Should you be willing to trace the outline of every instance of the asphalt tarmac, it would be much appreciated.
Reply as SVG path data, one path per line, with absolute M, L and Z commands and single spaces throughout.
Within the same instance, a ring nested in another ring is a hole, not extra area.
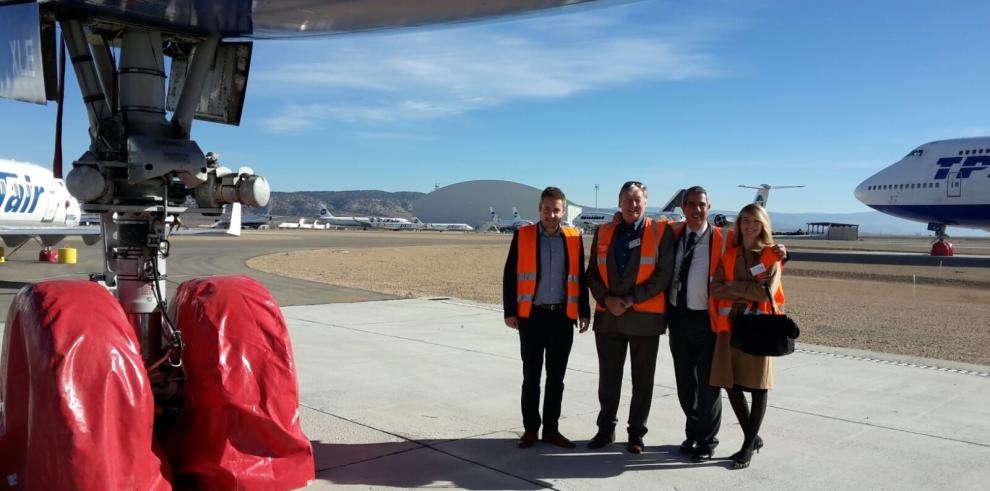
M 281 306 L 306 305 L 391 299 L 396 297 L 369 291 L 328 285 L 290 278 L 251 269 L 245 264 L 248 259 L 261 255 L 292 250 L 326 248 L 357 248 L 383 246 L 422 245 L 432 243 L 444 243 L 447 234 L 417 234 L 372 232 L 366 233 L 340 233 L 333 231 L 286 231 L 250 232 L 246 231 L 241 238 L 216 236 L 176 236 L 171 239 L 171 254 L 167 261 L 168 289 L 167 298 L 173 298 L 175 290 L 181 282 L 195 277 L 247 274 L 264 284 L 270 291 Z M 5 263 L 0 264 L 0 323 L 5 321 L 9 305 L 20 288 L 27 284 L 47 279 L 88 279 L 90 273 L 102 272 L 102 243 L 86 247 L 79 239 L 66 239 L 58 247 L 76 247 L 78 263 L 74 265 L 43 263 L 37 261 L 40 246 L 32 242 L 10 255 L 10 248 Z
M 307 281 L 266 273 L 249 268 L 245 261 L 257 256 L 285 251 L 326 248 L 344 248 L 348 249 L 389 246 L 449 244 L 451 233 L 369 231 L 245 231 L 242 237 L 200 236 L 174 236 L 168 264 L 168 298 L 172 298 L 179 283 L 192 278 L 224 274 L 248 274 L 265 285 L 281 306 L 307 305 L 392 299 L 397 298 L 386 294 Z M 815 241 L 779 237 L 790 249 L 794 261 L 870 264 L 949 266 L 961 268 L 990 268 L 990 240 L 979 238 L 954 239 L 959 256 L 942 258 L 931 257 L 926 254 L 931 242 L 925 237 L 868 238 L 858 241 Z M 0 264 L 0 323 L 5 321 L 9 304 L 18 290 L 26 284 L 47 279 L 87 279 L 90 273 L 102 272 L 102 245 L 84 246 L 81 240 L 69 238 L 58 247 L 77 247 L 78 264 L 72 265 L 37 262 L 40 245 L 31 242 L 12 254 L 8 247 L 6 263 Z M 492 244 L 492 234 L 459 234 L 457 244 Z

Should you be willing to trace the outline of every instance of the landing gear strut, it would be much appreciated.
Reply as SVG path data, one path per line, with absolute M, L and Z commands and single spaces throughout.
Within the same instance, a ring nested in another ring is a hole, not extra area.
M 174 33 L 55 12 L 88 111 L 90 146 L 66 177 L 66 186 L 88 212 L 101 214 L 105 270 L 91 278 L 99 283 L 46 281 L 23 290 L 12 304 L 13 320 L 6 330 L 32 342 L 8 342 L 0 356 L 0 421 L 0 473 L 8 484 L 33 489 L 167 488 L 174 477 L 180 484 L 190 479 L 204 489 L 288 489 L 302 486 L 314 476 L 312 449 L 299 424 L 297 382 L 286 326 L 277 305 L 263 286 L 246 277 L 219 277 L 179 285 L 180 296 L 170 305 L 166 298 L 167 261 L 170 251 L 168 218 L 192 211 L 220 215 L 223 204 L 265 206 L 271 193 L 266 179 L 245 167 L 235 171 L 222 166 L 214 154 L 205 154 L 189 135 L 216 56 L 220 36 Z M 166 119 L 165 54 L 187 65 L 171 119 Z M 31 438 L 45 428 L 54 435 L 37 443 Z M 52 375 L 31 377 L 36 367 L 46 367 Z M 157 446 L 166 446 L 167 461 L 158 462 Z M 249 306 L 264 306 L 264 315 Z M 168 461 L 177 473 L 170 476 Z M 105 468 L 88 462 L 112 464 Z
M 948 235 L 945 233 L 946 225 L 939 223 L 929 223 L 928 229 L 935 232 L 935 239 L 932 246 L 930 254 L 932 256 L 952 256 L 954 255 L 952 243 L 948 241 Z

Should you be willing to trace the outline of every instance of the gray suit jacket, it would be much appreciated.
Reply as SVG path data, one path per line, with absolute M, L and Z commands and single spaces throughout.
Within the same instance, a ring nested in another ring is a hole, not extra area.
M 674 241 L 672 228 L 664 225 L 657 256 L 655 272 L 647 281 L 640 285 L 635 284 L 640 262 L 640 253 L 636 250 L 630 257 L 624 275 L 620 278 L 615 264 L 613 249 L 615 245 L 614 239 L 609 247 L 606 264 L 609 279 L 614 279 L 608 288 L 600 275 L 596 261 L 598 246 L 598 234 L 593 238 L 589 264 L 587 270 L 587 281 L 591 294 L 597 303 L 604 306 L 605 296 L 624 296 L 632 294 L 637 304 L 667 290 L 672 280 L 674 267 Z M 604 333 L 613 332 L 634 336 L 659 335 L 666 331 L 666 323 L 663 315 L 635 311 L 631 308 L 618 318 L 607 311 L 595 313 L 593 330 Z M 644 225 L 641 234 L 647 229 Z

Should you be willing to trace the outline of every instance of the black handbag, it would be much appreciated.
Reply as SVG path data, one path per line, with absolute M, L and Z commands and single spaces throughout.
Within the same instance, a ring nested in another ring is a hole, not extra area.
M 735 348 L 748 354 L 762 356 L 782 356 L 793 353 L 795 348 L 794 340 L 799 337 L 800 329 L 794 320 L 784 314 L 777 314 L 773 299 L 768 285 L 763 285 L 771 305 L 772 315 L 757 314 L 755 302 L 749 311 L 733 319 L 730 344 Z

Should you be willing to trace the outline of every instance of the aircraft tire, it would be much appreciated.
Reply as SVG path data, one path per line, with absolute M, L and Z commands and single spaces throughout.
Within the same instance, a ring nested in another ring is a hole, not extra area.
M 0 360 L 0 398 L 4 403 L 0 416 L 0 488 L 97 490 L 114 489 L 170 489 L 168 465 L 159 458 L 153 435 L 155 406 L 153 394 L 136 334 L 117 300 L 100 284 L 82 280 L 57 280 L 42 282 L 22 288 L 10 305 Z
M 312 446 L 300 427 L 298 385 L 294 358 L 286 324 L 277 304 L 263 284 L 247 276 L 219 276 L 185 281 L 179 287 L 169 313 L 180 329 L 186 346 L 182 357 L 186 378 L 183 390 L 183 406 L 176 426 L 163 440 L 178 481 L 192 480 L 199 489 L 291 489 L 302 487 L 315 477 Z

